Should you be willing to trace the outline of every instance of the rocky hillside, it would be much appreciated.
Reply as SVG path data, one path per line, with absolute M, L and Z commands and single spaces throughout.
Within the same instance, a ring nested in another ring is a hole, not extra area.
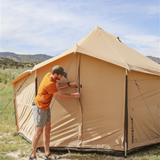
M 9 52 L 0 52 L 0 58 L 6 58 L 11 59 L 17 62 L 41 62 L 46 60 L 52 58 L 52 56 L 50 56 L 43 54 L 29 55 L 20 55 L 15 53 Z
M 156 57 L 148 56 L 147 57 L 156 62 L 160 64 L 160 58 Z

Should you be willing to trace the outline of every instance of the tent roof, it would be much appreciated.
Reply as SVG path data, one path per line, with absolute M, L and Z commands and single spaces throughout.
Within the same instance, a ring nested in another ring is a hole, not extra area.
M 129 70 L 133 70 L 146 73 L 160 76 L 160 65 L 146 57 L 122 43 L 119 39 L 119 37 L 116 37 L 106 32 L 102 29 L 97 26 L 96 26 L 94 30 L 89 34 L 85 37 L 78 41 L 78 43 L 74 46 L 68 50 L 61 54 L 57 56 L 38 64 L 34 67 L 32 71 L 36 70 L 60 58 L 75 52 L 80 53 L 108 62 L 127 69 Z M 12 83 L 12 84 L 16 82 L 16 78 Z M 18 82 L 19 78 L 17 78 Z
M 80 40 L 77 44 L 65 52 L 59 55 L 41 63 L 35 66 L 33 69 L 34 70 L 38 69 L 66 55 L 76 52 L 80 53 L 97 58 L 104 61 L 117 65 L 124 68 L 133 70 L 137 71 L 151 74 L 160 75 L 160 65 L 146 57 L 122 43 L 119 39 L 119 37 L 116 37 L 106 32 L 102 29 L 97 26 L 96 26 L 94 30 L 89 34 L 85 37 Z

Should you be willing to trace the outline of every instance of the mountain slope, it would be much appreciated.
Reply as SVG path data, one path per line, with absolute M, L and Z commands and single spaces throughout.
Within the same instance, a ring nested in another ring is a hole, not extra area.
M 160 58 L 156 57 L 148 56 L 147 57 L 156 62 L 160 64 Z
M 12 52 L 0 52 L 0 57 L 2 58 L 6 58 L 8 56 L 16 56 L 18 55 Z
M 53 57 L 48 55 L 43 54 L 31 55 L 22 55 L 16 54 L 12 52 L 0 52 L 0 58 L 6 58 L 11 59 L 17 62 L 41 62 L 51 58 Z

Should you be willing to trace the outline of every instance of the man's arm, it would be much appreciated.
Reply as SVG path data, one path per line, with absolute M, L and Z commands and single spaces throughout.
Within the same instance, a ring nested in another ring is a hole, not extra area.
M 58 96 L 60 99 L 64 99 L 75 98 L 80 98 L 80 93 L 79 92 L 68 94 L 60 92 L 62 91 L 57 91 L 59 92 L 53 94 L 54 96 Z
M 74 88 L 78 87 L 78 83 L 76 82 L 70 82 L 69 85 L 66 83 L 58 83 L 57 81 L 56 86 L 58 90 L 60 86 L 60 89 L 63 89 L 69 86 L 73 87 Z
M 57 81 L 56 86 L 56 88 L 59 89 L 63 89 L 68 87 L 68 84 L 66 83 L 58 83 Z

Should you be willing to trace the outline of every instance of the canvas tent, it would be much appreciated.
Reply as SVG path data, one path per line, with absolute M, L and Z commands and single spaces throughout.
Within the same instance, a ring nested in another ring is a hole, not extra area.
M 82 39 L 74 46 L 65 52 L 59 55 L 37 65 L 31 70 L 24 73 L 15 79 L 10 85 L 14 85 L 14 93 L 21 87 L 19 91 L 16 94 L 14 101 L 17 126 L 17 131 L 29 141 L 32 141 L 33 136 L 35 129 L 33 122 L 32 111 L 32 102 L 42 79 L 45 74 L 50 71 L 53 66 L 59 64 L 65 69 L 68 69 L 68 81 L 77 81 L 83 86 L 76 89 L 68 87 L 69 88 L 63 90 L 63 92 L 72 92 L 81 91 L 81 99 L 72 99 L 62 100 L 57 98 L 53 105 L 54 97 L 50 107 L 52 107 L 51 114 L 51 133 L 50 146 L 55 148 L 86 149 L 98 151 L 112 151 L 124 153 L 129 152 L 136 148 L 158 143 L 160 142 L 160 66 L 156 63 L 127 46 L 120 41 L 119 38 L 107 33 L 103 29 L 96 27 L 91 33 Z M 43 147 L 42 139 L 41 137 L 38 147 Z M 64 78 L 62 81 L 66 81 Z

